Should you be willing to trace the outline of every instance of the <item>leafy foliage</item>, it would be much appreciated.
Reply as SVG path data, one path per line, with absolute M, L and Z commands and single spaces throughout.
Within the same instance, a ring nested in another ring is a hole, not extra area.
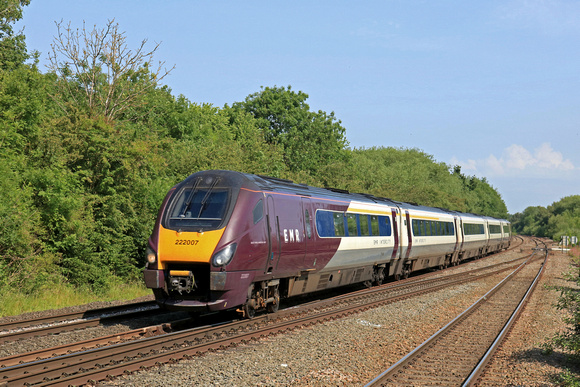
M 526 208 L 523 213 L 518 213 L 512 216 L 512 225 L 515 231 L 522 234 L 527 235 L 545 236 L 559 242 L 563 236 L 576 236 L 580 237 L 580 195 L 573 195 L 561 199 L 546 208 L 539 206 Z
M 569 286 L 554 286 L 551 288 L 561 293 L 556 305 L 557 309 L 565 311 L 567 315 L 562 319 L 565 324 L 564 330 L 554 336 L 551 341 L 544 344 L 545 349 L 549 354 L 556 348 L 560 348 L 570 354 L 572 360 L 577 363 L 580 357 L 580 249 L 576 248 L 571 250 L 570 254 L 571 258 L 571 270 L 563 276 L 569 282 Z M 558 385 L 567 386 L 576 386 L 580 385 L 580 380 L 577 375 L 569 371 L 566 371 L 557 376 Z
M 5 70 L 12 69 L 23 63 L 29 58 L 26 50 L 25 37 L 22 33 L 14 33 L 12 24 L 22 18 L 23 11 L 23 7 L 29 4 L 31 0 L 0 0 L 0 69 Z
M 324 172 L 320 174 L 325 185 L 348 190 L 352 192 L 363 192 L 400 201 L 416 203 L 429 206 L 446 208 L 452 210 L 482 214 L 503 218 L 507 217 L 507 208 L 500 195 L 485 180 L 461 175 L 459 167 L 455 167 L 453 173 L 446 163 L 437 163 L 432 156 L 418 149 L 405 149 L 374 147 L 367 149 L 355 149 L 352 153 L 352 162 L 328 165 L 328 173 Z
M 289 170 L 293 172 L 305 171 L 315 176 L 319 168 L 325 164 L 348 159 L 348 153 L 346 147 L 348 143 L 345 137 L 345 129 L 341 126 L 341 122 L 335 118 L 333 112 L 329 114 L 321 111 L 312 112 L 306 102 L 308 95 L 302 92 L 294 92 L 289 85 L 288 88 L 280 87 L 267 87 L 258 92 L 247 97 L 244 102 L 235 103 L 232 108 L 243 110 L 251 114 L 256 120 L 258 127 L 263 130 L 266 141 L 270 144 L 281 145 L 283 149 L 284 160 Z

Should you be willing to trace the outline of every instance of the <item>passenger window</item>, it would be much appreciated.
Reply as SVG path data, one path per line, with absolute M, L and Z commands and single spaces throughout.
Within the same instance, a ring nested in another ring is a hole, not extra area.
M 333 216 L 334 224 L 335 236 L 345 236 L 345 234 L 344 215 L 341 213 L 334 213 Z
M 391 229 L 390 218 L 386 216 L 379 216 L 379 234 L 382 236 L 391 236 Z
M 379 234 L 379 227 L 378 216 L 374 215 L 372 215 L 370 216 L 371 220 L 371 232 L 373 236 L 378 236 Z
M 263 203 L 260 199 L 254 208 L 253 213 L 253 218 L 254 224 L 255 224 L 262 219 L 263 215 Z
M 356 215 L 354 214 L 348 214 L 346 215 L 347 219 L 348 235 L 351 236 L 358 236 L 358 231 L 357 226 Z
M 416 236 L 420 235 L 419 231 L 418 222 L 416 219 L 413 219 L 412 222 L 413 235 Z
M 369 216 L 367 215 L 359 215 L 360 230 L 361 236 L 368 236 L 370 235 L 369 230 L 369 219 L 368 221 Z
M 316 212 L 316 225 L 319 236 L 324 237 L 335 237 L 334 228 L 334 222 L 333 218 L 334 216 L 332 212 L 326 211 L 321 210 Z

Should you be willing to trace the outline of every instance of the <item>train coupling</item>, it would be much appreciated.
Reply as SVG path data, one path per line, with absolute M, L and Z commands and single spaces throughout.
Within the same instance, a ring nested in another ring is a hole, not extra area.
M 175 290 L 181 294 L 185 293 L 189 293 L 197 287 L 194 276 L 192 271 L 187 270 L 170 270 L 169 275 L 168 282 L 168 286 L 170 290 Z

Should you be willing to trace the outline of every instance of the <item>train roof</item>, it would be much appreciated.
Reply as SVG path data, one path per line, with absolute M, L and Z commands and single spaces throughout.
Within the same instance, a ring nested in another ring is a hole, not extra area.
M 290 180 L 281 179 L 262 175 L 255 175 L 247 174 L 246 176 L 256 184 L 260 188 L 264 190 L 279 191 L 289 193 L 295 193 L 299 195 L 310 196 L 317 196 L 330 197 L 345 200 L 345 199 L 373 203 L 381 203 L 395 206 L 400 203 L 387 198 L 377 197 L 373 195 L 362 193 L 352 193 L 347 190 L 328 187 L 324 188 L 295 183 Z
M 242 178 L 252 183 L 260 190 L 277 192 L 292 193 L 304 196 L 318 196 L 335 198 L 341 200 L 353 200 L 370 203 L 377 203 L 394 206 L 403 209 L 409 209 L 432 212 L 436 212 L 467 217 L 471 217 L 484 218 L 490 220 L 497 220 L 509 223 L 507 220 L 486 216 L 449 210 L 444 208 L 424 206 L 409 202 L 401 202 L 386 198 L 364 193 L 352 193 L 347 190 L 332 188 L 323 188 L 295 183 L 291 180 L 262 175 L 258 175 L 234 171 L 218 170 L 204 172 L 211 172 L 223 175 L 228 175 L 235 180 Z

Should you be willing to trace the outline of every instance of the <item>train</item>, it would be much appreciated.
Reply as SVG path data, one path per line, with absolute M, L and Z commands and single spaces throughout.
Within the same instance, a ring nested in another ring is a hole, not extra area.
M 318 188 L 278 178 L 223 170 L 210 170 L 194 173 L 170 189 L 161 205 L 156 222 L 148 243 L 144 280 L 160 307 L 173 310 L 185 310 L 193 314 L 234 310 L 251 319 L 257 311 L 277 312 L 282 299 L 353 284 L 378 285 L 389 279 L 396 280 L 406 278 L 415 271 L 445 268 L 471 258 L 480 257 L 509 248 L 511 238 L 511 225 L 507 220 L 396 201 L 371 195 L 330 188 Z

